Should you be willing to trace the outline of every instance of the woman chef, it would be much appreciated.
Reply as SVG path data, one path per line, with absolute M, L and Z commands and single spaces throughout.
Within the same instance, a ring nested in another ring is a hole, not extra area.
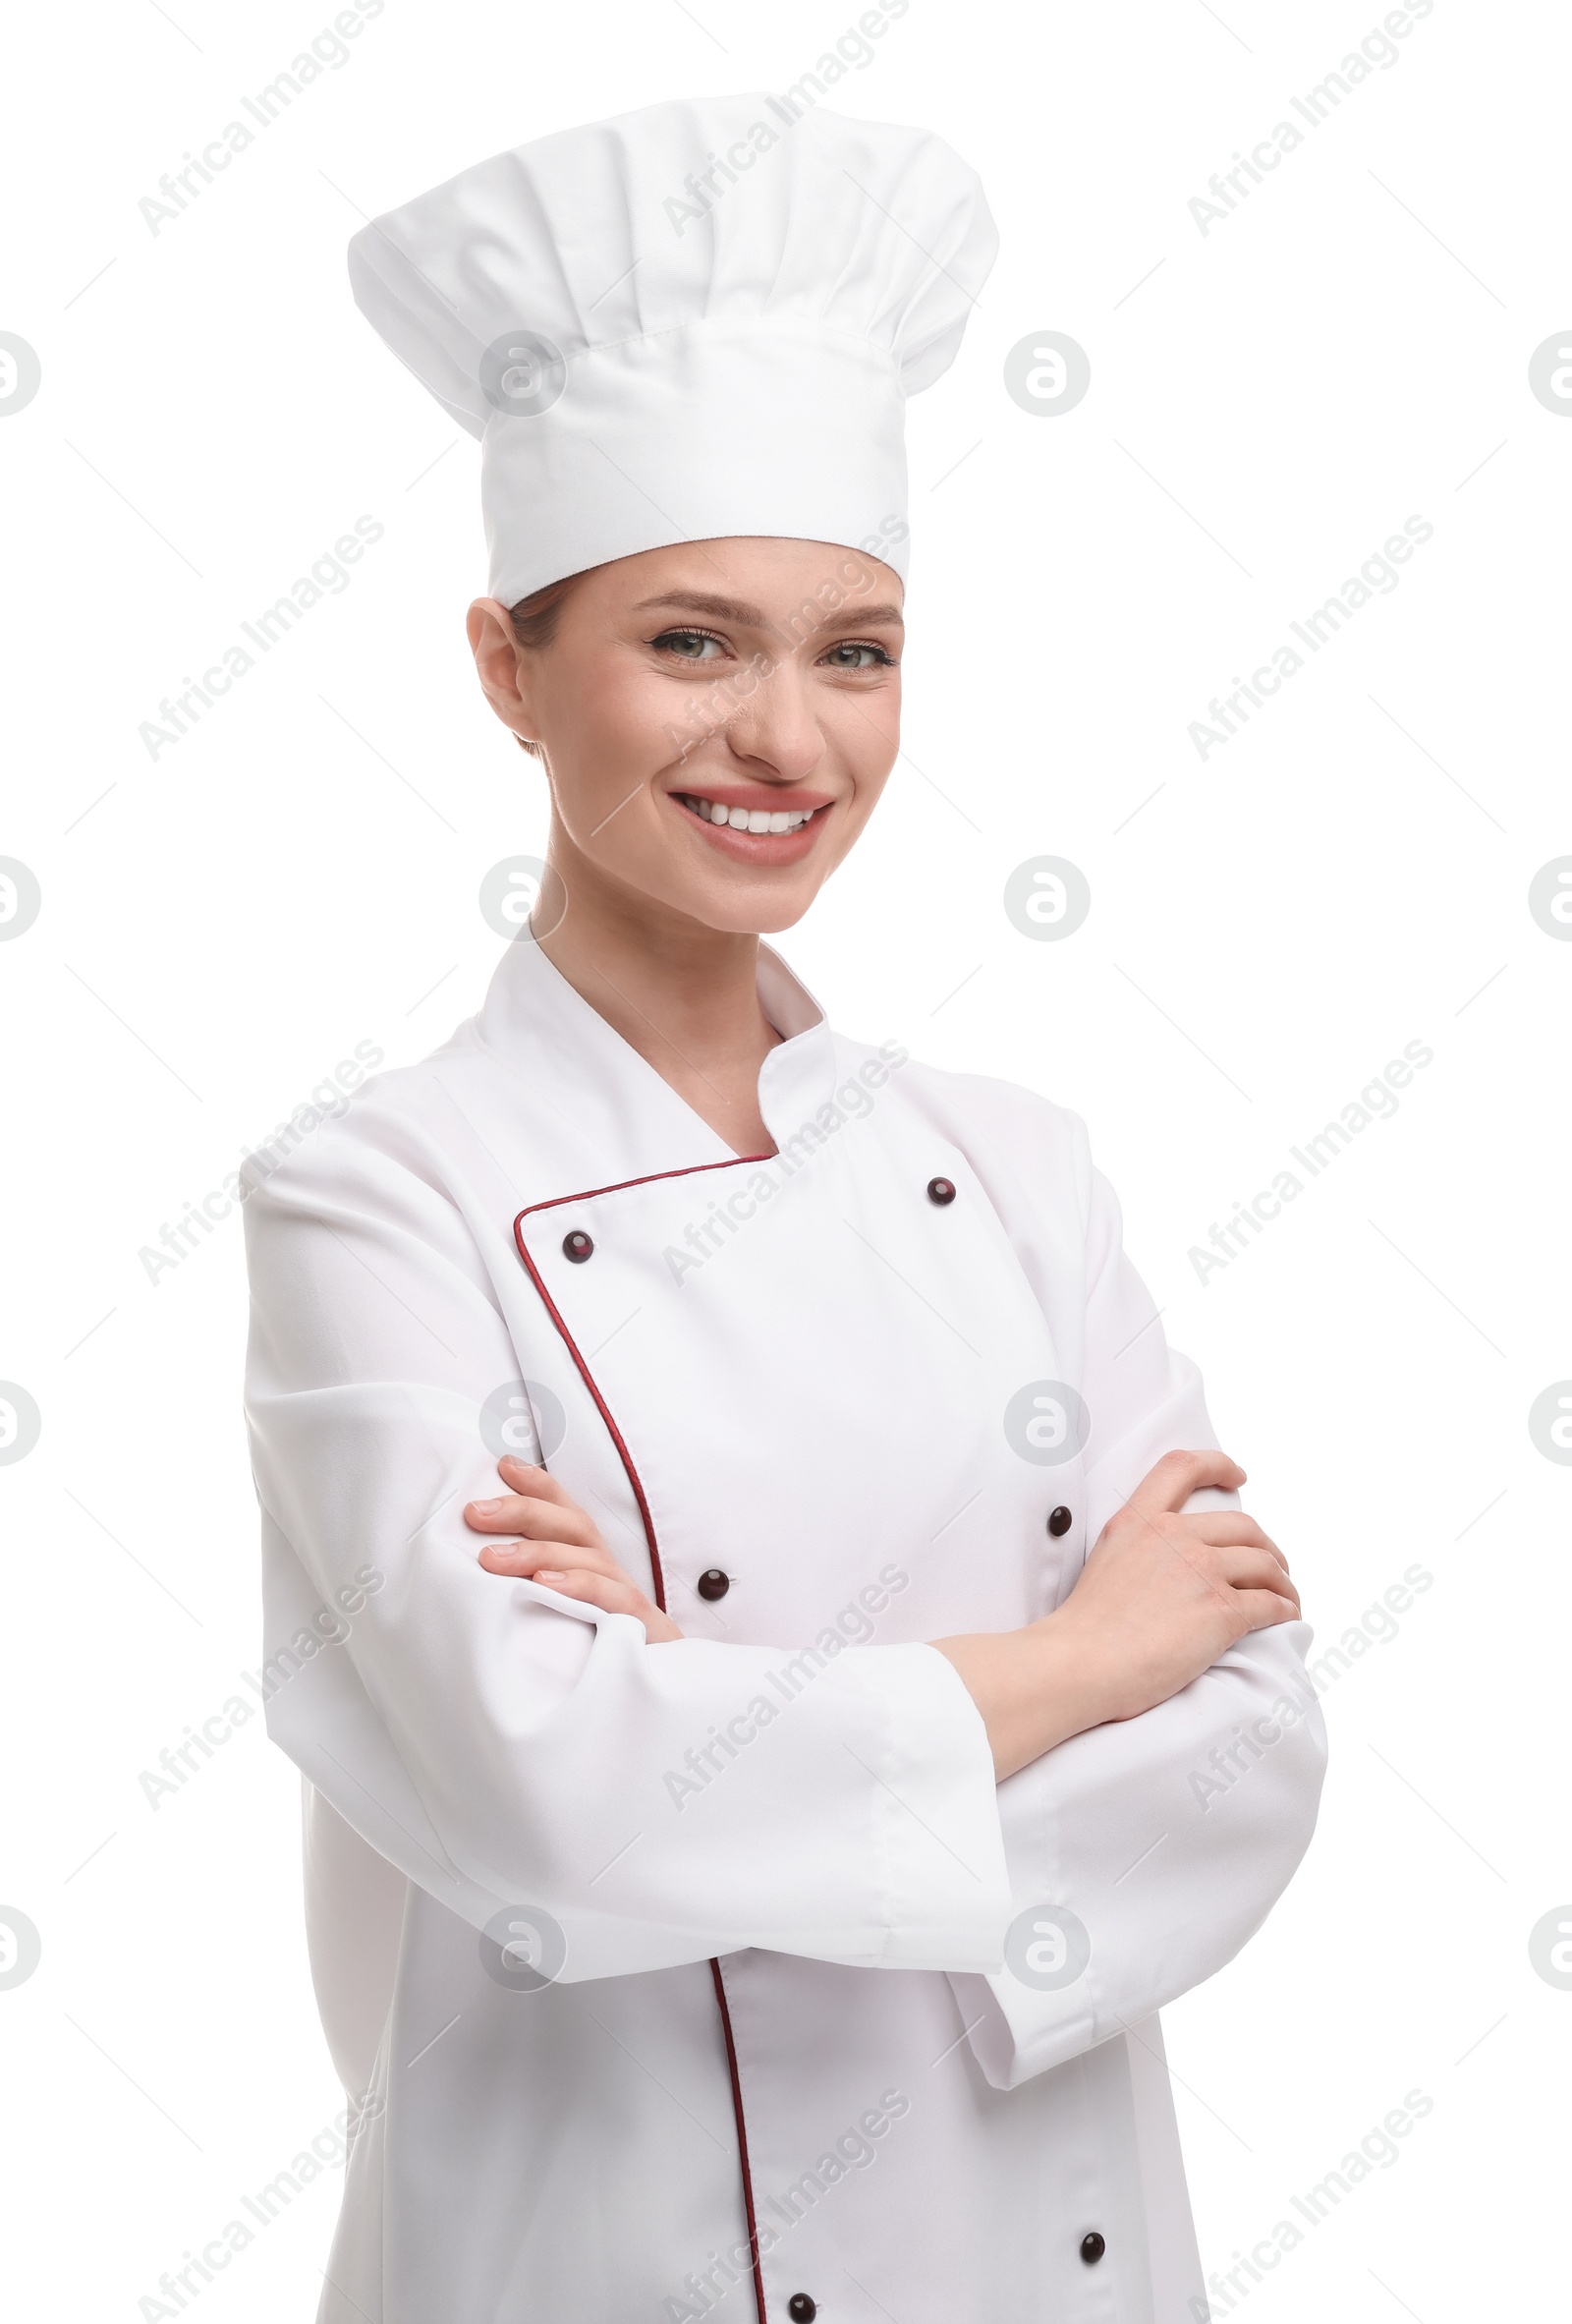
M 1195 1369 L 1168 1350 L 1078 1119 L 1024 1089 L 941 1071 L 840 1036 L 760 934 L 793 926 L 867 823 L 896 754 L 905 504 L 903 403 L 949 365 L 996 244 L 977 178 L 934 137 L 751 96 L 666 104 L 505 152 L 368 226 L 351 246 L 355 296 L 381 336 L 480 443 L 491 590 L 469 616 L 482 688 L 550 785 L 549 871 L 477 1013 L 421 1064 L 379 1075 L 286 1158 L 249 1163 L 250 1421 L 264 1538 L 270 1731 L 306 1776 L 308 1934 L 324 2025 L 359 2123 L 320 2315 L 331 2324 L 649 2324 L 720 2314 L 730 2324 L 1189 2324 L 1206 2310 L 1155 2012 L 1232 1957 L 1280 1894 L 1311 1837 L 1324 1753 L 1294 1587 L 1211 1434 Z

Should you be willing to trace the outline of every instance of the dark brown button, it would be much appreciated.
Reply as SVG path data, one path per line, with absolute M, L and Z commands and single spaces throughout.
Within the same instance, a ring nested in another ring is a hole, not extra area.
M 787 2305 L 787 2312 L 794 2324 L 810 2324 L 816 2315 L 816 2303 L 810 2295 L 799 2293 L 791 2296 Z
M 594 1248 L 591 1238 L 582 1230 L 573 1230 L 564 1239 L 562 1247 L 565 1255 L 571 1262 L 582 1263 L 588 1260 Z
M 1068 1506 L 1060 1504 L 1053 1508 L 1047 1519 L 1047 1529 L 1050 1535 L 1058 1537 L 1068 1531 L 1073 1521 L 1072 1513 Z
M 946 1206 L 955 1200 L 956 1188 L 952 1181 L 943 1177 L 935 1177 L 927 1183 L 926 1192 L 928 1199 L 937 1206 Z
M 1106 2247 L 1105 2240 L 1101 2234 L 1095 2231 L 1085 2236 L 1080 2246 L 1080 2255 L 1083 2262 L 1089 2265 L 1095 2264 L 1104 2254 Z
M 724 1598 L 730 1587 L 730 1577 L 722 1569 L 708 1569 L 700 1576 L 697 1586 L 699 1594 L 704 1600 L 712 1602 Z

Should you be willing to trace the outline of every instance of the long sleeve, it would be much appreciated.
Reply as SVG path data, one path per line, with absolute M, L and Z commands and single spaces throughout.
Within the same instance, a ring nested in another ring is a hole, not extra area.
M 1129 2028 L 1223 1966 L 1257 1929 L 1291 1877 L 1313 1835 L 1325 1756 L 1324 1727 L 1304 1663 L 1313 1632 L 1299 1621 L 1247 1635 L 1180 1694 L 1141 1716 L 1081 1733 L 1007 1780 L 998 1789 L 1012 1893 L 1011 1938 L 1002 1971 L 953 1978 L 979 2062 L 993 2086 L 1007 2089 Z M 1106 1182 L 1087 1164 L 1087 1280 L 1081 1387 L 1093 1423 L 1088 1445 L 1086 1540 L 1094 1545 L 1106 1521 L 1164 1451 L 1216 1446 L 1196 1366 L 1167 1347 L 1150 1296 L 1123 1253 L 1118 1204 Z M 1207 1490 L 1186 1506 L 1238 1505 L 1238 1496 Z
M 991 1764 L 982 1718 L 947 1661 L 923 1644 L 850 1645 L 782 1701 L 786 1650 L 696 1640 L 647 1646 L 642 1626 L 482 1569 L 462 1504 L 498 1489 L 479 1420 L 487 1396 L 523 1370 L 496 1288 L 514 1254 L 483 1250 L 472 1220 L 408 1139 L 377 1133 L 375 1102 L 321 1129 L 270 1175 L 250 1174 L 245 1213 L 253 1303 L 246 1406 L 263 1526 L 269 1732 L 340 1814 L 375 1850 L 479 1929 L 506 1906 L 533 1905 L 563 1930 L 565 1981 L 643 1971 L 753 1946 L 855 1964 L 948 1968 L 996 1962 L 1008 1895 Z M 683 1778 L 707 1753 L 702 1814 L 687 1806 Z M 715 1736 L 746 1744 L 746 1776 L 716 1753 Z

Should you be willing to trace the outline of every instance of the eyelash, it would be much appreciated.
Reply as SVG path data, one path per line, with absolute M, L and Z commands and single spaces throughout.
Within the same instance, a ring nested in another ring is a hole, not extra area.
M 683 625 L 660 633 L 646 642 L 653 649 L 662 648 L 670 639 L 692 637 L 710 638 L 723 647 L 727 645 L 725 638 L 714 632 L 693 625 Z M 872 640 L 841 639 L 833 646 L 825 649 L 826 652 L 854 647 L 874 652 L 879 658 L 871 668 L 895 668 L 899 664 L 883 646 Z M 702 666 L 696 657 L 682 656 L 698 666 Z

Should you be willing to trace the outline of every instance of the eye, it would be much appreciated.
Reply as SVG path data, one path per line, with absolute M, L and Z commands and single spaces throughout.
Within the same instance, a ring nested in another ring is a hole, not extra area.
M 666 631 L 648 642 L 655 650 L 670 652 L 674 657 L 696 662 L 713 660 L 725 652 L 725 641 L 713 633 L 697 629 L 679 628 Z M 706 648 L 715 648 L 715 652 L 706 652 Z
M 820 659 L 826 666 L 844 670 L 864 670 L 871 668 L 892 668 L 898 665 L 883 647 L 874 643 L 846 641 L 829 650 Z

